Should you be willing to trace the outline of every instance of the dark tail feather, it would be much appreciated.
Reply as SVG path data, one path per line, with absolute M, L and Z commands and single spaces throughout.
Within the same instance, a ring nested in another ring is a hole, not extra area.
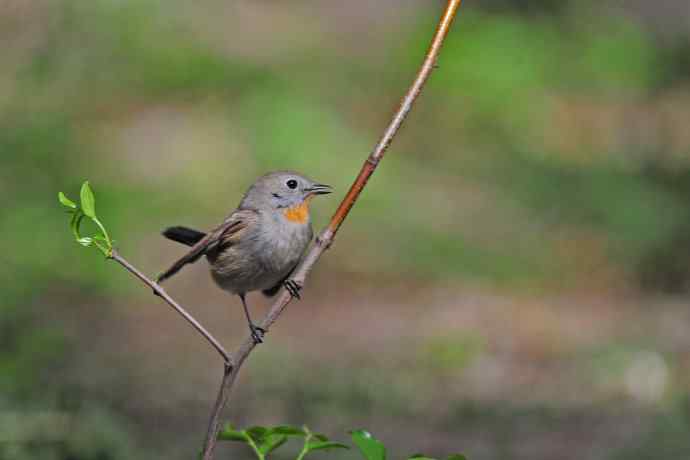
M 165 229 L 162 233 L 164 236 L 172 240 L 192 247 L 192 249 L 178 260 L 167 270 L 157 277 L 158 283 L 161 283 L 166 279 L 178 272 L 185 264 L 192 263 L 199 259 L 203 254 L 208 244 L 207 237 L 205 233 L 184 227 L 179 226 Z
M 197 243 L 207 235 L 205 233 L 185 227 L 179 226 L 169 227 L 162 232 L 163 236 L 169 239 L 188 246 L 192 246 Z

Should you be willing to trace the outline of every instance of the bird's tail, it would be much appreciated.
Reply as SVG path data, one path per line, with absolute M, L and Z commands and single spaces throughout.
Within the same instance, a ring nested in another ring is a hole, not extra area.
M 166 279 L 178 272 L 185 264 L 192 263 L 199 259 L 204 253 L 208 245 L 208 240 L 211 235 L 189 228 L 180 226 L 166 228 L 162 233 L 167 238 L 191 247 L 190 251 L 179 259 L 169 268 L 164 272 L 157 276 L 158 283 L 162 283 Z
M 185 227 L 179 226 L 166 228 L 162 233 L 164 236 L 169 239 L 188 246 L 192 246 L 197 243 L 207 235 L 203 232 Z

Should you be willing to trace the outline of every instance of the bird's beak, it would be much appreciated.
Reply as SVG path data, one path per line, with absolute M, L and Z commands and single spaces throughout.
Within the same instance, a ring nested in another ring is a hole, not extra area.
M 331 186 L 323 184 L 313 184 L 311 187 L 306 189 L 305 191 L 315 195 L 327 194 L 332 193 L 333 190 Z

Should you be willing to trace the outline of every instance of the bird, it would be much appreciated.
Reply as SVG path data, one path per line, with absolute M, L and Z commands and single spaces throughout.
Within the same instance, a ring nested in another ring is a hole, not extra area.
M 212 278 L 221 289 L 240 297 L 253 341 L 258 344 L 262 342 L 265 330 L 252 322 L 246 299 L 247 292 L 261 291 L 268 296 L 273 296 L 284 286 L 294 298 L 300 299 L 301 285 L 289 277 L 303 256 L 313 237 L 309 208 L 310 203 L 315 196 L 333 192 L 331 186 L 315 182 L 303 174 L 287 170 L 268 172 L 257 179 L 247 190 L 236 209 L 225 218 L 222 223 L 208 232 L 204 232 L 183 226 L 175 226 L 164 229 L 162 235 L 169 239 L 190 247 L 188 251 L 157 277 L 158 284 L 178 273 L 185 265 L 193 263 L 205 256 L 209 264 Z

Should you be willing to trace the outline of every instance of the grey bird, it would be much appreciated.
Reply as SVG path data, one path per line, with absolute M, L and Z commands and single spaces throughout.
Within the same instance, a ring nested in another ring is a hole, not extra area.
M 238 207 L 218 226 L 207 233 L 181 226 L 169 227 L 162 232 L 165 237 L 191 247 L 189 251 L 158 276 L 159 283 L 176 274 L 184 265 L 195 262 L 204 255 L 208 260 L 212 277 L 221 288 L 240 297 L 253 339 L 259 344 L 265 331 L 252 322 L 246 300 L 246 293 L 259 290 L 271 297 L 284 285 L 293 297 L 299 298 L 301 286 L 289 277 L 306 250 L 313 236 L 309 211 L 310 200 L 316 195 L 332 193 L 331 186 L 318 183 L 301 174 L 291 171 L 275 171 L 259 177 L 244 195 Z

